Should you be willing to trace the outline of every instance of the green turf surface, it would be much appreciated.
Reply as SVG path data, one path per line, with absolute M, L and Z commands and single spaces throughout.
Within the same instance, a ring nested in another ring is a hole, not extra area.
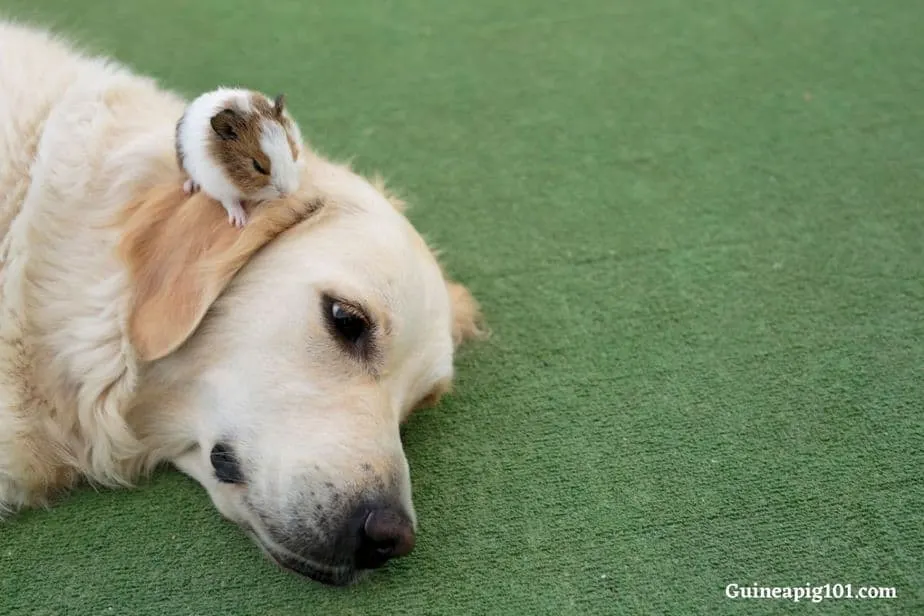
M 353 156 L 360 171 L 380 170 L 413 203 L 412 220 L 445 253 L 448 268 L 482 300 L 495 337 L 461 353 L 457 393 L 437 408 L 414 417 L 405 432 L 421 528 L 416 552 L 350 589 L 330 589 L 276 571 L 240 531 L 218 518 L 202 489 L 174 472 L 162 472 L 136 492 L 81 492 L 49 512 L 29 512 L 0 527 L 0 614 L 629 614 L 924 613 L 924 5 L 919 1 L 759 0 L 385 1 L 0 0 L 2 12 L 52 23 L 189 95 L 225 81 L 285 92 L 307 136 L 323 151 L 338 157 Z M 722 589 L 731 582 L 777 586 L 834 583 L 897 586 L 896 601 L 800 603 L 725 600 Z

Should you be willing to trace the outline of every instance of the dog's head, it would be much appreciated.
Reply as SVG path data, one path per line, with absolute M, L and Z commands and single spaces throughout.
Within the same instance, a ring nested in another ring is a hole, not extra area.
M 380 189 L 344 168 L 316 159 L 306 166 L 299 195 L 256 207 L 243 231 L 229 226 L 219 205 L 201 194 L 185 200 L 177 187 L 149 194 L 131 207 L 121 248 L 135 285 L 129 328 L 131 341 L 144 366 L 141 396 L 131 419 L 146 439 L 207 488 L 218 510 L 248 531 L 271 558 L 286 567 L 327 583 L 342 584 L 413 549 L 416 525 L 408 467 L 398 427 L 413 409 L 434 403 L 451 385 L 455 346 L 478 331 L 478 308 L 465 287 L 446 280 L 432 252 L 400 211 Z

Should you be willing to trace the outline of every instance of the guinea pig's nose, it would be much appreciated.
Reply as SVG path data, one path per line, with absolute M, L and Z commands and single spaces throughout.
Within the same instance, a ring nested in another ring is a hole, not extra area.
M 281 196 L 285 196 L 290 195 L 296 191 L 298 187 L 298 182 L 291 180 L 282 179 L 274 186 Z
M 408 517 L 396 509 L 388 507 L 373 508 L 364 519 L 359 530 L 359 539 L 355 556 L 357 568 L 370 569 L 382 566 L 390 559 L 407 555 L 411 552 L 415 544 L 415 534 L 413 526 Z

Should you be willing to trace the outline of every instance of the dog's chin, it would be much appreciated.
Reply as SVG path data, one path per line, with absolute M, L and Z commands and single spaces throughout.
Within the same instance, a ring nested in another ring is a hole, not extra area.
M 324 584 L 334 586 L 346 586 L 354 584 L 362 578 L 364 571 L 360 571 L 348 565 L 331 565 L 310 561 L 297 555 L 279 548 L 267 545 L 254 530 L 247 529 L 247 533 L 257 544 L 265 556 L 276 565 L 285 570 Z
M 348 586 L 354 584 L 362 577 L 362 573 L 351 568 L 344 567 L 319 569 L 314 565 L 303 560 L 275 554 L 268 552 L 268 557 L 281 567 L 285 569 L 323 584 L 334 586 Z

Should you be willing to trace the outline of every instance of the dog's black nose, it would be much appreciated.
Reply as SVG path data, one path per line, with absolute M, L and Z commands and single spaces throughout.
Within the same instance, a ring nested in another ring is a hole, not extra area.
M 413 526 L 409 518 L 398 510 L 390 507 L 372 508 L 360 521 L 361 525 L 358 531 L 359 540 L 357 544 L 355 559 L 356 567 L 360 569 L 371 569 L 380 567 L 393 558 L 404 556 L 411 552 L 415 543 L 415 534 Z

